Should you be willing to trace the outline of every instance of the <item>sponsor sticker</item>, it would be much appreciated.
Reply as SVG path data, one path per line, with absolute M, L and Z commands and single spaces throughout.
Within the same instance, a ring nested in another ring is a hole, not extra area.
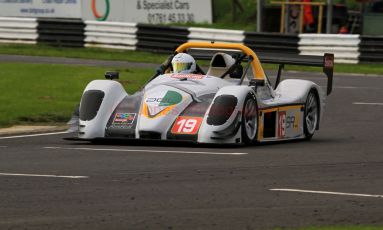
M 173 126 L 171 130 L 171 133 L 174 134 L 180 134 L 193 135 L 197 134 L 200 126 L 203 120 L 203 118 L 201 117 L 191 117 L 182 116 L 178 117 Z
M 181 79 L 188 78 L 186 79 L 200 80 L 204 78 L 205 76 L 206 75 L 194 74 L 173 74 L 172 73 L 171 78 Z
M 328 55 L 326 54 L 324 58 L 324 68 L 333 68 L 334 66 L 334 56 L 332 55 Z
M 116 113 L 113 123 L 115 125 L 129 125 L 133 124 L 134 121 L 136 117 L 136 113 Z

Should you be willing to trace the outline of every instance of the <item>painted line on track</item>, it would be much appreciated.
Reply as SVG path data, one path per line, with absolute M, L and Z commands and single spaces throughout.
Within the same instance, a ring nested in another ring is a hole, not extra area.
M 9 146 L 0 146 L 0 148 L 7 148 Z
M 360 102 L 353 102 L 354 105 L 374 105 L 383 106 L 383 103 L 374 103 Z
M 233 152 L 209 152 L 189 151 L 181 151 L 163 150 L 159 150 L 139 149 L 117 149 L 97 148 L 72 148 L 52 147 L 44 147 L 44 149 L 52 149 L 73 150 L 94 151 L 100 151 L 121 152 L 135 152 L 156 153 L 168 153 L 189 154 L 198 154 L 219 155 L 246 155 L 249 153 Z
M 290 192 L 303 193 L 322 194 L 332 195 L 347 196 L 365 197 L 382 198 L 383 198 L 383 195 L 364 194 L 352 193 L 337 192 L 327 191 L 323 191 L 307 190 L 295 189 L 281 188 L 278 188 L 274 189 L 268 189 L 271 191 Z
M 60 132 L 46 133 L 32 134 L 28 135 L 24 135 L 12 136 L 0 137 L 0 141 L 2 139 L 13 139 L 20 138 L 33 137 L 42 136 L 57 135 L 69 133 L 66 131 L 64 132 Z
M 9 176 L 26 177 L 37 177 L 54 178 L 58 178 L 75 179 L 86 179 L 90 177 L 86 176 L 68 176 L 56 175 L 52 175 L 34 174 L 25 174 L 7 173 L 0 173 L 0 176 Z

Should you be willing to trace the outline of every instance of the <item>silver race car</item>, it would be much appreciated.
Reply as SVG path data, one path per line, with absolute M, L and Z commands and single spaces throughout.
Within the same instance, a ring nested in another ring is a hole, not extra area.
M 275 141 L 295 139 L 311 139 L 315 131 L 319 129 L 323 114 L 326 96 L 331 93 L 334 61 L 333 54 L 326 54 L 322 57 L 308 56 L 306 60 L 278 56 L 260 58 L 263 63 L 279 63 L 279 70 L 273 87 L 266 75 L 256 54 L 249 48 L 241 44 L 235 44 L 200 42 L 189 42 L 178 47 L 165 63 L 161 65 L 157 72 L 141 90 L 129 96 L 118 80 L 118 72 L 107 72 L 104 80 L 95 80 L 89 83 L 85 89 L 79 106 L 78 135 L 79 140 L 93 140 L 111 138 L 190 141 L 200 143 L 242 143 L 249 144 L 254 142 Z M 298 79 L 281 80 L 281 72 L 285 64 L 320 66 L 328 78 L 326 94 L 315 82 Z M 206 73 L 193 60 L 211 60 Z

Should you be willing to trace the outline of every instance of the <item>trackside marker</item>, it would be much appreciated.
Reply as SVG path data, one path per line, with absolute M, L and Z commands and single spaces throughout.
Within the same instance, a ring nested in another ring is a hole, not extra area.
M 374 105 L 383 106 L 383 103 L 371 103 L 359 102 L 355 102 L 352 104 L 357 105 Z
M 67 176 L 55 175 L 51 175 L 33 174 L 24 174 L 6 173 L 0 173 L 0 176 L 10 176 L 27 177 L 38 177 L 55 178 L 59 178 L 76 179 L 83 179 L 90 178 L 87 176 Z
M 119 152 L 136 152 L 155 153 L 172 153 L 191 154 L 201 154 L 220 155 L 245 155 L 249 153 L 244 153 L 224 152 L 208 152 L 188 151 L 181 151 L 161 150 L 157 150 L 137 149 L 118 149 L 90 148 L 70 148 L 52 147 L 44 147 L 44 149 L 55 149 L 70 150 L 74 150 L 93 151 L 100 151 Z
M 347 196 L 367 197 L 379 198 L 383 198 L 383 195 L 362 194 L 352 193 L 335 192 L 327 191 L 321 191 L 307 190 L 293 189 L 281 188 L 279 189 L 268 189 L 271 191 L 291 192 L 303 193 L 322 194 L 332 195 Z
M 2 139 L 13 139 L 20 138 L 33 137 L 42 136 L 57 135 L 69 133 L 66 130 L 65 132 L 61 132 L 47 133 L 34 134 L 26 135 L 10 136 L 4 137 L 0 137 L 0 141 Z

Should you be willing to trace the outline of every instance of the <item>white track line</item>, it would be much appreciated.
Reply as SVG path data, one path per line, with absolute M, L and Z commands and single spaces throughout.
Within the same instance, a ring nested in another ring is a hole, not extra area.
M 0 146 L 0 148 L 7 148 L 9 146 Z
M 0 173 L 0 176 L 10 176 L 27 177 L 38 177 L 55 178 L 59 178 L 76 179 L 83 179 L 90 178 L 87 176 L 69 176 L 53 175 L 49 175 L 31 174 L 24 174 L 6 173 Z
M 244 153 L 236 152 L 238 153 L 232 152 L 208 152 L 188 151 L 180 151 L 162 150 L 158 150 L 138 149 L 118 149 L 90 148 L 71 148 L 53 147 L 44 147 L 44 149 L 54 149 L 71 150 L 75 150 L 94 151 L 101 151 L 120 152 L 137 152 L 156 153 L 172 153 L 191 154 L 201 154 L 220 155 L 245 155 L 249 153 Z
M 348 193 L 339 192 L 323 191 L 306 190 L 294 189 L 281 188 L 277 189 L 268 189 L 271 191 L 291 192 L 304 193 L 323 194 L 333 195 L 348 196 L 366 197 L 383 198 L 383 195 L 376 195 L 366 194 Z
M 357 105 L 376 105 L 383 106 L 383 103 L 371 103 L 359 102 L 355 102 L 352 104 Z
M 26 135 L 10 136 L 4 137 L 0 137 L 0 141 L 2 139 L 12 139 L 21 138 L 32 137 L 43 136 L 56 135 L 68 133 L 66 130 L 65 132 L 61 132 L 47 133 L 34 134 Z

